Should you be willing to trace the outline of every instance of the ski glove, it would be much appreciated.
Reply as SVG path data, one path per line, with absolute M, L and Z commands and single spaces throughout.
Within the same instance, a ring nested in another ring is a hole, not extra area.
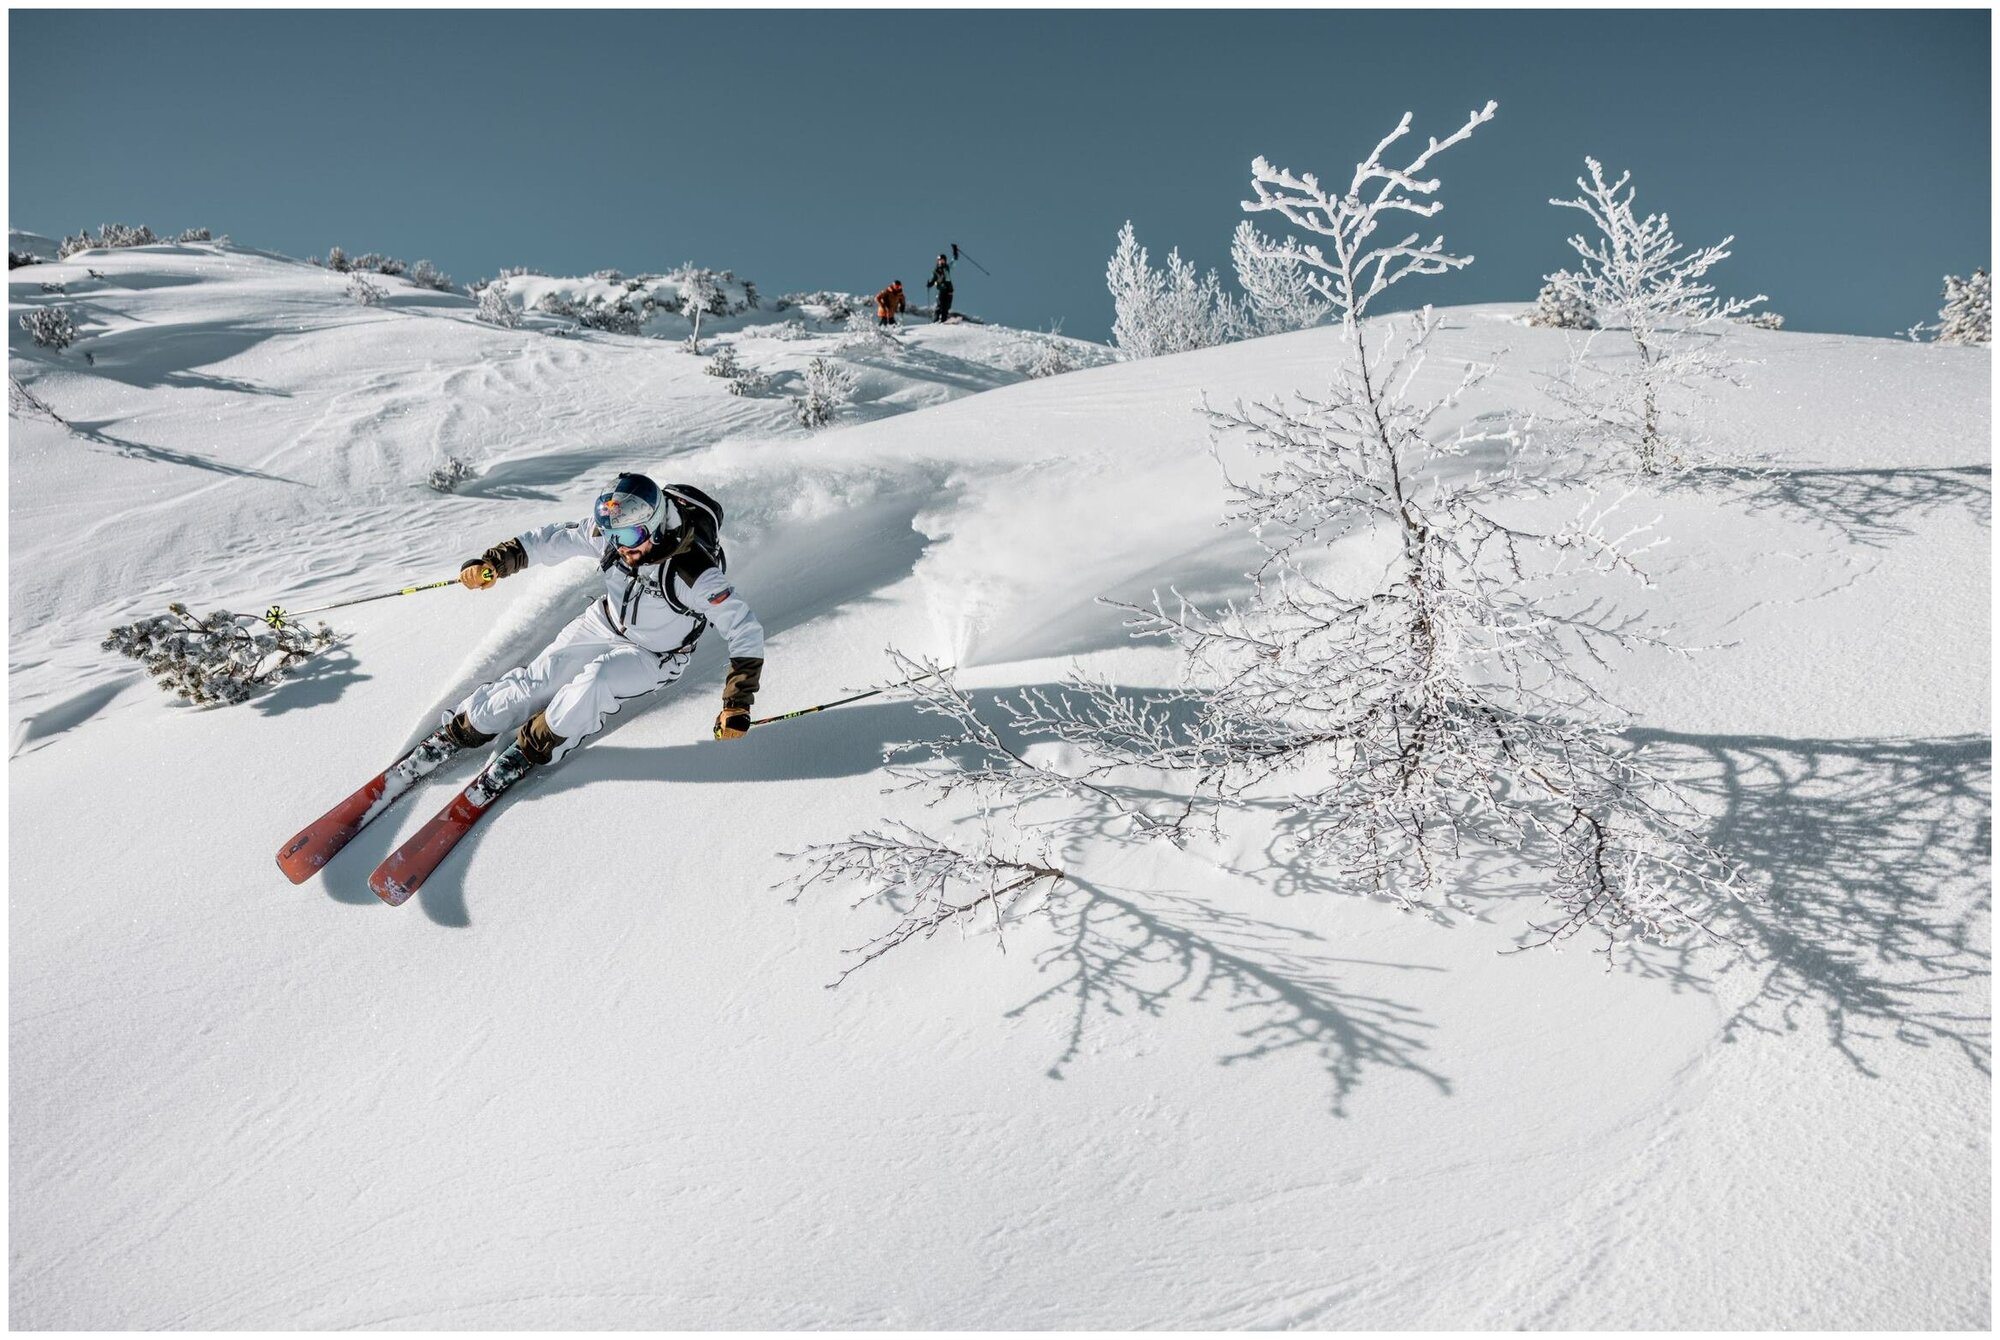
M 491 585 L 493 580 L 513 575 L 529 565 L 526 549 L 517 536 L 492 546 L 477 558 L 465 561 L 461 566 L 460 581 L 475 590 Z M 482 581 L 467 580 L 465 569 L 482 568 L 490 571 L 490 578 Z
M 751 725 L 751 718 L 747 709 L 725 707 L 718 715 L 714 728 L 714 739 L 739 739 L 747 733 Z
M 473 560 L 461 569 L 458 579 L 460 583 L 469 589 L 483 589 L 494 584 L 497 579 L 496 570 L 479 560 Z

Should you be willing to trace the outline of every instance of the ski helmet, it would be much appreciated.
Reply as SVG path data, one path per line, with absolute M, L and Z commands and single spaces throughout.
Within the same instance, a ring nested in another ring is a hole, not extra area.
M 641 474 L 620 473 L 610 491 L 597 498 L 594 511 L 595 521 L 617 547 L 631 549 L 640 548 L 650 540 L 657 541 L 678 525 L 678 518 L 672 505 L 655 482 Z

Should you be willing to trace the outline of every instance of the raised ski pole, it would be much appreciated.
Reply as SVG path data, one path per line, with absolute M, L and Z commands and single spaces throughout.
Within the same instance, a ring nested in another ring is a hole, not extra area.
M 968 254 L 962 253 L 954 241 L 951 245 L 954 260 L 962 258 L 974 265 L 982 274 L 986 274 L 990 277 L 990 273 L 978 262 Z
M 752 721 L 750 725 L 754 727 L 789 720 L 886 693 L 955 670 L 955 666 L 932 671 L 897 684 L 890 685 L 804 709 Z
M 369 602 L 457 585 L 459 579 L 453 578 L 442 581 L 407 587 L 396 590 L 299 611 L 289 611 L 275 604 L 263 615 L 263 621 L 275 629 L 281 629 L 285 624 L 302 616 Z M 490 567 L 486 572 L 491 573 Z

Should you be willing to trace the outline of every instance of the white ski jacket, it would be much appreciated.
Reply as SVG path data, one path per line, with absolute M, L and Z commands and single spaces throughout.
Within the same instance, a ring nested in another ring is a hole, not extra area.
M 590 557 L 601 565 L 605 591 L 598 608 L 618 635 L 648 651 L 663 655 L 691 647 L 708 626 L 714 626 L 726 639 L 732 659 L 762 659 L 765 640 L 760 622 L 729 581 L 725 569 L 697 551 L 628 568 L 592 517 L 578 522 L 556 523 L 526 532 L 517 537 L 528 565 L 557 563 L 576 557 Z

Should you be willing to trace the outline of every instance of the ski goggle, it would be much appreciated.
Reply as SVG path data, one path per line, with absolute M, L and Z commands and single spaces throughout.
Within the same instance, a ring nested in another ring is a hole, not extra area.
M 600 528 L 617 548 L 640 548 L 650 537 L 658 508 L 655 502 L 633 494 L 613 492 L 601 496 L 596 502 L 594 516 Z

